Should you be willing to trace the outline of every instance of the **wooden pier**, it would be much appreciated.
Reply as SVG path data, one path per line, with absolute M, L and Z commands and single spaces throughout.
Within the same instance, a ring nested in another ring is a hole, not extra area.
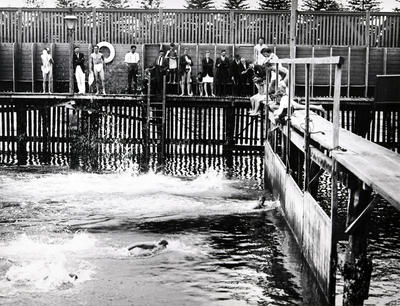
M 397 189 L 400 184 L 400 155 L 351 132 L 340 127 L 343 118 L 340 114 L 341 107 L 345 105 L 340 98 L 341 68 L 344 60 L 340 58 L 329 58 L 313 59 L 304 59 L 283 59 L 275 62 L 293 65 L 305 65 L 306 79 L 311 65 L 335 65 L 335 85 L 332 122 L 310 111 L 310 87 L 306 85 L 305 110 L 298 110 L 288 114 L 286 123 L 282 125 L 275 125 L 274 114 L 270 111 L 266 112 L 268 135 L 265 147 L 265 184 L 279 197 L 284 214 L 302 250 L 304 256 L 314 273 L 329 304 L 334 304 L 336 293 L 337 248 L 338 236 L 340 232 L 349 236 L 344 267 L 344 305 L 360 305 L 367 299 L 372 268 L 371 259 L 367 253 L 368 223 L 369 214 L 380 196 L 400 210 L 400 197 Z M 325 171 L 331 176 L 331 195 L 330 214 L 326 213 L 315 199 L 320 177 Z M 339 181 L 349 189 L 346 229 L 340 229 L 337 221 L 338 191 Z M 363 119 L 368 121 L 368 116 Z

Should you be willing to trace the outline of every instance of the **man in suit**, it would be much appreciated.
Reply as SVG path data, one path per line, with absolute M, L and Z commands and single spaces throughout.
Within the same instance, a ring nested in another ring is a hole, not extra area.
M 236 54 L 231 64 L 230 69 L 231 78 L 233 83 L 232 89 L 232 93 L 235 97 L 236 96 L 240 95 L 241 90 L 240 85 L 240 79 L 241 75 L 240 66 L 241 66 L 240 57 L 238 54 Z
M 86 89 L 85 88 L 85 61 L 84 54 L 80 52 L 80 50 L 79 46 L 75 46 L 74 48 L 73 59 L 73 69 L 75 73 L 75 77 L 77 82 L 78 89 L 78 93 L 81 94 L 85 94 Z
M 213 66 L 214 68 L 214 63 L 213 59 L 210 58 L 210 51 L 206 51 L 205 56 L 205 57 L 202 61 L 202 73 L 203 81 L 204 91 L 206 98 L 208 95 L 208 84 L 210 84 L 210 91 L 212 96 L 216 96 L 214 94 L 213 86 L 214 78 Z
M 240 90 L 239 95 L 244 95 L 248 94 L 251 90 L 250 91 L 252 84 L 253 71 L 251 67 L 244 57 L 241 57 L 240 61 L 239 70 L 240 75 L 239 78 L 239 86 Z
M 163 88 L 163 76 L 167 74 L 166 73 L 168 69 L 168 60 L 165 56 L 165 54 L 164 50 L 159 50 L 159 55 L 156 59 L 153 65 L 152 69 L 153 69 L 155 85 L 155 89 L 157 93 L 161 93 Z
M 229 60 L 226 55 L 226 51 L 222 50 L 219 58 L 216 59 L 216 87 L 217 95 L 221 96 L 222 95 L 226 95 L 227 93 L 227 86 L 229 82 L 230 78 L 229 76 L 230 74 L 230 67 Z

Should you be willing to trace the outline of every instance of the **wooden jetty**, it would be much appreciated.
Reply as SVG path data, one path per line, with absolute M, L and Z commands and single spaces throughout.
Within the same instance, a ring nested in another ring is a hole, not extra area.
M 274 115 L 271 111 L 266 112 L 268 134 L 265 146 L 265 182 L 279 198 L 286 218 L 307 260 L 330 304 L 334 304 L 336 292 L 337 243 L 338 237 L 337 211 L 338 199 L 338 181 L 342 182 L 349 190 L 346 228 L 343 232 L 349 235 L 344 272 L 344 305 L 361 305 L 368 296 L 369 283 L 372 269 L 371 261 L 367 253 L 368 219 L 369 213 L 377 202 L 378 197 L 382 197 L 395 207 L 400 210 L 400 197 L 397 190 L 400 185 L 400 155 L 340 127 L 340 82 L 343 59 L 333 57 L 317 59 L 283 59 L 275 62 L 293 65 L 305 65 L 306 78 L 309 83 L 310 65 L 335 65 L 335 84 L 333 108 L 333 123 L 309 110 L 310 100 L 310 85 L 306 86 L 305 109 L 289 113 L 285 125 L 275 125 Z M 325 212 L 316 200 L 319 178 L 324 171 L 331 175 L 331 193 L 330 216 Z

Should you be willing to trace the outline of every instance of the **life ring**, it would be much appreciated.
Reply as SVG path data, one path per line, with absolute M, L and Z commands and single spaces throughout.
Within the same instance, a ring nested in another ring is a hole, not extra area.
M 99 49 L 103 47 L 108 48 L 110 53 L 108 57 L 104 59 L 104 62 L 107 64 L 113 61 L 113 60 L 115 56 L 115 50 L 113 46 L 109 43 L 105 41 L 101 41 L 103 42 L 100 42 L 96 45 L 100 48 Z

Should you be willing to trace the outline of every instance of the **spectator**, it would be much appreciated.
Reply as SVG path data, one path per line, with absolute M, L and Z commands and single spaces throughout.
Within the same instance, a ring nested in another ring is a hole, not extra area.
M 233 85 L 232 88 L 232 92 L 234 96 L 236 96 L 240 95 L 241 90 L 240 85 L 240 79 L 241 75 L 240 68 L 241 63 L 240 60 L 240 56 L 237 54 L 236 54 L 231 64 L 231 68 L 230 72 Z
M 166 54 L 166 58 L 168 59 L 168 63 L 167 80 L 168 83 L 172 83 L 175 84 L 177 80 L 177 53 L 174 48 L 175 48 L 175 44 L 173 43 L 170 44 L 170 49 L 168 50 Z
M 85 94 L 86 89 L 85 88 L 85 67 L 84 63 L 85 61 L 84 54 L 80 52 L 80 50 L 79 46 L 75 46 L 74 48 L 73 61 L 73 67 L 75 74 L 76 79 L 78 88 L 78 93 L 81 94 Z
M 92 71 L 94 75 L 94 77 L 96 84 L 96 94 L 100 94 L 99 85 L 99 78 L 102 84 L 102 90 L 103 94 L 106 94 L 105 90 L 105 86 L 104 63 L 104 58 L 103 54 L 99 52 L 99 47 L 96 45 L 94 48 L 94 52 L 90 55 L 90 59 L 89 63 L 90 71 Z
M 197 75 L 196 80 L 197 90 L 200 96 L 203 96 L 203 77 L 201 72 L 198 72 Z
M 181 95 L 179 96 L 183 96 L 185 92 L 185 83 L 187 86 L 187 92 L 189 96 L 193 95 L 191 88 L 191 74 L 193 63 L 192 59 L 188 53 L 188 48 L 184 48 L 184 54 L 181 56 L 180 61 L 181 87 Z
M 159 55 L 156 59 L 152 67 L 153 72 L 154 71 L 155 91 L 156 93 L 160 93 L 162 92 L 163 84 L 163 76 L 165 75 L 168 68 L 168 60 L 166 59 L 164 50 L 159 50 Z
M 140 58 L 139 54 L 136 51 L 136 47 L 137 46 L 133 45 L 131 47 L 131 51 L 126 54 L 124 62 L 125 62 L 128 68 L 128 94 L 132 94 L 132 80 L 133 82 L 133 93 L 137 93 L 137 78 L 139 66 Z
M 254 48 L 254 64 L 258 65 L 262 65 L 264 63 L 265 59 L 262 55 L 261 52 L 262 49 L 267 48 L 267 44 L 266 46 L 264 42 L 264 37 L 259 37 L 258 42 L 258 43 Z
M 43 83 L 43 93 L 46 93 L 46 80 L 48 83 L 48 90 L 49 94 L 53 93 L 51 92 L 53 85 L 53 79 L 52 75 L 53 65 L 54 62 L 51 55 L 50 54 L 49 55 L 50 51 L 48 48 L 45 48 L 42 53 L 41 58 L 42 62 L 41 71 L 42 69 Z
M 239 70 L 240 74 L 239 81 L 239 87 L 240 91 L 239 94 L 243 96 L 247 94 L 251 91 L 249 89 L 252 83 L 252 69 L 250 65 L 249 65 L 244 57 L 241 57 L 240 61 Z
M 210 92 L 212 96 L 215 96 L 214 93 L 213 85 L 214 81 L 214 73 L 213 71 L 214 63 L 213 59 L 210 58 L 210 51 L 206 51 L 205 56 L 205 57 L 202 61 L 202 73 L 203 79 L 204 93 L 207 98 L 208 96 L 208 85 L 210 85 Z
M 222 95 L 226 96 L 227 92 L 227 85 L 229 81 L 230 77 L 229 78 L 230 72 L 229 74 L 230 67 L 228 58 L 226 56 L 226 51 L 222 50 L 219 58 L 216 59 L 216 87 L 217 95 L 221 96 Z

